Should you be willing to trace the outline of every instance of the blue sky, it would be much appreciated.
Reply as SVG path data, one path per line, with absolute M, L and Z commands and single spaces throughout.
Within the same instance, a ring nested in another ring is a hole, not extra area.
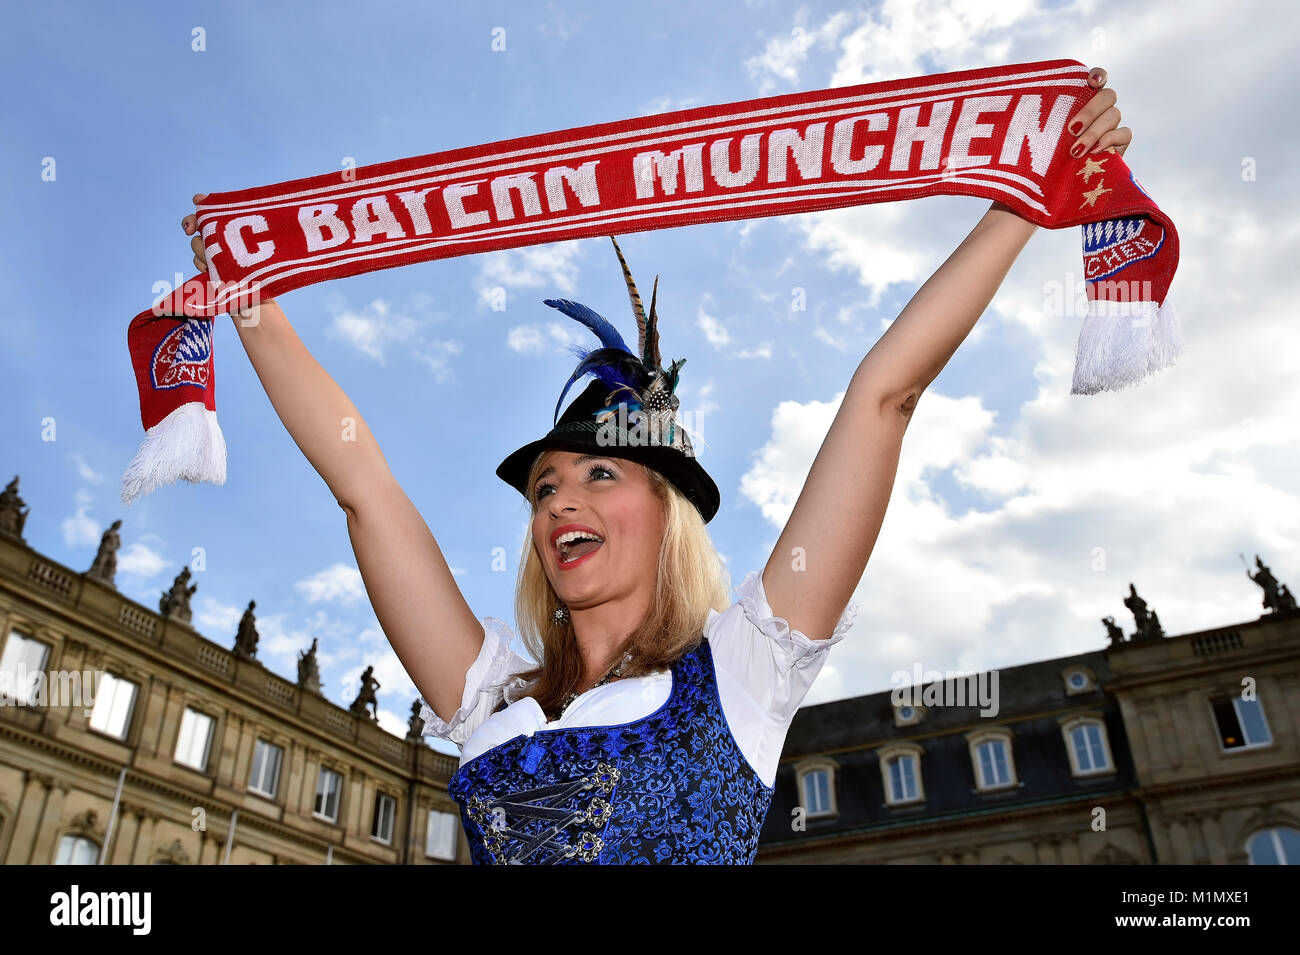
M 365 665 L 375 665 L 383 725 L 401 734 L 415 691 L 378 627 L 357 574 L 342 511 L 276 417 L 226 316 L 216 327 L 216 407 L 230 450 L 226 485 L 171 485 L 123 509 L 117 485 L 143 434 L 125 339 L 128 320 L 154 299 L 154 284 L 194 273 L 180 223 L 195 192 L 236 189 L 445 149 L 696 105 L 979 66 L 1066 57 L 1106 67 L 1135 140 L 1126 160 L 1178 227 L 1184 250 L 1172 291 L 1189 347 L 1179 364 L 1133 390 L 1084 398 L 1068 395 L 1078 317 L 1047 315 L 1049 286 L 1079 279 L 1079 230 L 1039 230 L 975 331 L 921 401 L 907 436 L 889 514 L 855 599 L 862 608 L 851 636 L 834 651 L 808 703 L 883 689 L 898 669 L 1007 666 L 1102 646 L 1101 615 L 1114 614 L 1131 629 L 1121 601 L 1132 579 L 1172 634 L 1255 617 L 1260 599 L 1236 555 L 1261 553 L 1280 579 L 1300 586 L 1296 357 L 1281 346 L 1293 338 L 1296 185 L 1288 175 L 1298 134 L 1272 119 L 1264 87 L 1295 95 L 1298 71 L 1261 4 L 1224 13 L 1210 3 L 1024 3 L 661 4 L 652 16 L 600 3 L 440 5 L 409 3 L 44 4 L 6 10 L 0 58 L 6 82 L 0 167 L 0 483 L 20 474 L 30 545 L 79 571 L 89 566 L 104 528 L 123 518 L 118 588 L 148 606 L 202 547 L 194 625 L 207 637 L 229 646 L 248 599 L 257 600 L 261 660 L 291 678 L 297 653 L 318 636 L 326 696 L 347 706 Z M 764 564 L 853 370 L 910 296 L 977 222 L 987 201 L 949 197 L 635 234 L 620 243 L 643 289 L 659 274 L 664 357 L 688 357 L 678 394 L 705 415 L 703 462 L 722 489 L 722 510 L 709 526 L 736 582 Z M 634 334 L 617 264 L 607 242 L 593 239 L 381 271 L 286 293 L 279 301 L 305 344 L 360 408 L 402 485 L 427 520 L 477 614 L 512 618 L 512 592 L 526 517 L 524 501 L 491 473 L 507 452 L 544 432 L 584 331 L 540 302 L 555 295 L 583 301 Z M 1232 69 L 1200 59 L 1214 47 L 1233 50 Z M 505 573 L 490 569 L 495 547 L 511 555 Z M 792 289 L 806 289 L 808 311 L 791 311 Z M 505 311 L 486 305 L 492 288 L 505 289 Z

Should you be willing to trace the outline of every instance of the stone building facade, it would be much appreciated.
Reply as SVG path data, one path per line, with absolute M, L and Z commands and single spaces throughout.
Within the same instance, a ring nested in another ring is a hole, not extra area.
M 1134 592 L 1138 630 L 1127 636 L 1106 617 L 1111 643 L 1104 649 L 996 671 L 997 707 L 981 705 L 977 682 L 963 675 L 917 683 L 919 698 L 907 698 L 899 689 L 802 708 L 791 725 L 758 853 L 758 863 L 1105 864 L 1300 864 L 1300 616 L 1284 586 L 1262 617 L 1239 625 L 1174 636 L 1166 636 Z M 977 675 L 986 687 L 994 682 L 989 673 Z M 966 686 L 964 700 L 953 690 Z
M 285 864 L 467 864 L 458 814 L 445 789 L 458 760 L 433 750 L 413 729 L 402 739 L 380 728 L 363 703 L 345 709 L 322 697 L 308 665 L 297 682 L 272 673 L 257 661 L 251 603 L 233 647 L 213 642 L 190 626 L 185 573 L 154 610 L 125 597 L 113 586 L 115 523 L 90 570 L 82 573 L 54 562 L 26 545 L 14 484 L 0 503 L 0 786 L 0 864 L 94 863 Z
M 757 863 L 1182 864 L 1300 863 L 1300 614 L 1290 593 L 1259 563 L 1266 614 L 1235 626 L 1169 637 L 1135 592 L 1127 600 L 1138 628 L 1128 636 L 1107 617 L 1107 648 L 966 677 L 921 679 L 885 692 L 801 708 L 789 729 Z M 81 573 L 33 551 L 22 535 L 26 514 L 14 480 L 0 495 L 0 864 L 94 863 L 119 864 L 467 864 L 469 855 L 447 784 L 459 761 L 426 745 L 414 709 L 405 739 L 377 726 L 369 681 L 347 709 L 322 697 L 312 649 L 303 653 L 296 682 L 268 671 L 257 659 L 253 601 L 229 647 L 210 640 L 190 626 L 188 568 L 178 575 L 156 610 L 124 597 L 114 586 L 119 521 L 106 532 L 92 567 Z

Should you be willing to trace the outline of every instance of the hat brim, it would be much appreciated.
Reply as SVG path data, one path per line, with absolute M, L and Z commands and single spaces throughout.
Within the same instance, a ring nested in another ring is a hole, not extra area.
M 615 445 L 601 446 L 591 437 L 569 437 L 562 435 L 549 435 L 525 445 L 508 455 L 496 469 L 497 476 L 531 502 L 527 480 L 529 471 L 536 456 L 543 451 L 556 450 L 636 461 L 656 470 L 677 487 L 699 511 L 706 524 L 715 516 L 720 506 L 720 494 L 716 484 L 695 458 L 675 449 L 661 446 Z

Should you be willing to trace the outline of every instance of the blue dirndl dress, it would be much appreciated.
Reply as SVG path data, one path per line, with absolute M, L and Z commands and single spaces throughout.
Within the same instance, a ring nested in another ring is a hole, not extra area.
M 672 687 L 666 703 L 648 716 L 621 725 L 561 727 L 513 738 L 469 760 L 451 778 L 447 791 L 459 806 L 473 864 L 752 864 L 760 835 L 774 789 L 762 782 L 735 741 L 723 712 L 709 641 L 706 637 L 672 664 Z

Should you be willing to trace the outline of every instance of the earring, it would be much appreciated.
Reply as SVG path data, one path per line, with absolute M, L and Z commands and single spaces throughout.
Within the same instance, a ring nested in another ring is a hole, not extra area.
M 556 624 L 563 624 L 569 620 L 569 610 L 562 601 L 553 613 L 553 622 Z

